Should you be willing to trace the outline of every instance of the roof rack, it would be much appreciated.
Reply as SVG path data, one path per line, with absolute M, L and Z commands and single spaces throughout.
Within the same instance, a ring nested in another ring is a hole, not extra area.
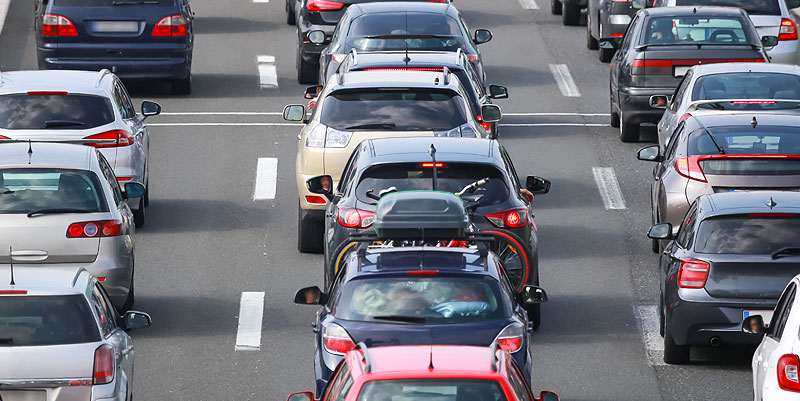
M 365 372 L 370 374 L 371 370 L 371 359 L 366 345 L 364 342 L 360 342 L 358 343 L 357 344 L 357 349 L 361 350 L 364 357 L 363 359 L 365 363 Z
M 462 48 L 460 47 L 459 47 L 456 52 L 456 64 L 459 64 L 464 53 Z
M 99 75 L 96 81 L 94 86 L 98 88 L 99 88 L 102 81 L 106 75 L 111 74 L 111 73 L 112 72 L 107 69 L 102 69 L 99 71 Z
M 444 68 L 443 66 L 443 84 L 445 85 L 449 85 L 450 77 L 450 72 L 449 68 L 445 66 Z
M 491 367 L 493 372 L 497 372 L 498 370 L 497 361 L 498 363 L 499 359 L 497 355 L 498 346 L 496 342 L 492 342 L 491 348 L 490 353 L 491 353 L 490 358 Z
M 357 64 L 357 50 L 354 48 L 353 48 L 350 53 L 352 56 L 352 66 L 356 66 Z

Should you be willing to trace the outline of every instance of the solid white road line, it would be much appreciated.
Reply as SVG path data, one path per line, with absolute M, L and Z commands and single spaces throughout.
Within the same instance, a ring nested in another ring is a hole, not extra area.
M 610 113 L 583 113 L 561 112 L 555 112 L 547 113 L 543 112 L 539 113 L 521 113 L 507 112 L 503 112 L 502 115 L 505 116 L 575 116 L 598 117 L 608 117 Z M 166 113 L 161 113 L 162 116 Z
M 283 112 L 235 112 L 195 111 L 189 111 L 185 112 L 161 112 L 159 116 L 211 116 L 215 115 L 246 116 L 281 116 Z M 503 116 L 575 116 L 598 117 L 608 117 L 609 113 L 585 113 L 563 112 L 521 112 L 517 113 L 513 112 L 503 112 Z
M 293 126 L 298 128 L 302 128 L 302 125 L 298 123 L 257 123 L 240 123 L 218 122 L 196 122 L 194 123 L 150 123 L 146 125 L 151 126 L 177 126 L 175 127 L 185 126 L 189 127 L 190 126 Z
M 569 126 L 592 127 L 605 127 L 610 126 L 609 124 L 597 123 L 509 123 L 507 124 L 499 123 L 498 126 L 515 127 L 534 127 Z
M 277 73 L 275 65 L 275 56 L 262 55 L 257 57 L 257 62 L 259 77 L 259 83 L 261 88 L 273 88 L 278 87 L 277 77 Z
M 535 9 L 533 10 L 539 9 L 539 7 L 535 1 L 536 0 L 518 0 L 521 6 L 525 9 Z
M 254 3 L 267 3 L 270 1 L 268 0 L 253 0 Z
M 265 294 L 264 292 L 242 292 L 240 302 L 239 321 L 235 346 L 235 350 L 240 351 L 256 351 L 260 350 L 261 340 L 261 334 Z
M 257 164 L 256 179 L 253 200 L 275 199 L 277 180 L 277 158 L 259 158 Z
M 613 168 L 607 167 L 593 167 L 592 171 L 606 210 L 612 209 L 617 210 L 626 209 L 625 201 L 621 192 L 620 187 L 614 172 Z
M 563 95 L 569 97 L 580 97 L 581 95 L 572 77 L 566 64 L 550 64 L 549 67 Z
M 658 309 L 656 305 L 638 305 L 634 307 L 634 312 L 640 327 L 647 354 L 648 362 L 651 366 L 660 365 L 666 365 L 663 361 L 663 353 L 664 351 L 663 340 L 660 334 Z

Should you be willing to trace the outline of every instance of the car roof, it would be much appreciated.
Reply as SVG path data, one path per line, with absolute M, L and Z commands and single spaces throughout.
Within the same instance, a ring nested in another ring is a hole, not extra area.
M 712 6 L 672 6 L 668 7 L 662 7 L 648 8 L 644 9 L 646 15 L 650 17 L 685 16 L 743 16 L 745 12 L 741 9 L 736 7 Z
M 416 51 L 412 52 L 396 51 L 382 51 L 380 52 L 357 53 L 356 58 L 356 62 L 351 68 L 358 69 L 369 68 L 372 66 L 385 66 L 383 65 L 412 67 L 423 66 L 434 66 L 440 68 L 445 66 L 451 69 L 462 69 L 461 57 L 457 52 L 441 51 Z M 407 56 L 410 61 L 405 61 Z
M 77 169 L 91 170 L 96 162 L 96 149 L 89 146 L 74 144 L 46 142 L 9 142 L 0 144 L 0 168 L 18 167 L 31 168 L 39 168 L 43 167 L 54 168 Z
M 450 89 L 458 92 L 458 79 L 455 75 L 450 74 L 448 83 L 444 84 L 444 76 L 443 72 L 426 71 L 353 71 L 334 75 L 332 79 L 339 79 L 337 84 L 333 90 L 337 90 L 353 88 L 392 88 L 403 87 L 426 88 Z M 339 74 L 343 77 L 338 78 Z
M 10 285 L 11 273 L 11 268 L 0 269 L 0 292 L 9 290 L 26 291 L 27 293 L 18 295 L 62 295 L 83 294 L 91 279 L 91 275 L 84 267 L 13 267 L 13 273 L 15 285 Z
M 777 126 L 792 127 L 800 126 L 800 115 L 795 114 L 775 113 L 765 113 L 759 110 L 755 113 L 751 111 L 740 111 L 722 111 L 694 116 L 688 118 L 695 121 L 696 125 L 701 124 L 709 128 L 720 127 L 732 127 L 739 126 L 743 129 L 754 130 L 751 124 L 754 118 L 757 122 L 756 131 L 760 127 L 773 127 Z M 689 128 L 693 130 L 697 128 Z
M 702 218 L 716 216 L 749 213 L 800 213 L 800 193 L 788 191 L 737 191 L 735 192 L 728 192 L 705 195 L 701 196 L 698 201 L 703 211 Z
M 800 74 L 800 66 L 795 65 L 772 63 L 738 62 L 732 63 L 723 63 L 701 64 L 693 67 L 696 76 L 700 76 L 709 74 L 726 73 L 753 72 L 770 72 L 792 74 Z
M 361 145 L 370 152 L 369 163 L 386 161 L 404 162 L 427 161 L 431 159 L 429 151 L 431 145 L 435 146 L 436 152 L 435 156 L 437 161 L 448 162 L 488 162 L 500 158 L 499 145 L 498 141 L 479 138 L 419 137 L 410 137 L 408 138 L 386 138 L 365 140 Z
M 351 6 L 354 7 L 363 13 L 379 13 L 416 12 L 435 13 L 446 14 L 450 12 L 455 8 L 451 5 L 446 3 L 439 3 L 418 1 L 416 2 L 392 1 L 387 1 L 383 2 L 374 2 L 358 3 Z
M 447 375 L 459 375 L 502 376 L 502 374 L 494 371 L 490 360 L 492 349 L 488 347 L 444 345 L 418 345 L 414 346 L 394 346 L 367 348 L 367 352 L 370 366 L 367 373 L 366 365 L 367 361 L 362 355 L 362 349 L 358 349 L 348 352 L 347 358 L 352 370 L 354 365 L 360 367 L 361 372 L 386 377 L 388 373 L 397 378 L 418 378 L 428 376 L 438 376 L 437 373 L 443 373 Z M 499 360 L 496 365 L 499 372 L 504 372 L 504 361 L 508 356 L 507 352 L 501 350 L 498 354 Z
M 61 91 L 100 95 L 105 95 L 103 88 L 99 83 L 108 76 L 112 76 L 109 70 L 93 71 L 49 70 L 31 70 L 27 71 L 3 71 L 0 75 L 0 93 L 23 93 L 31 91 Z

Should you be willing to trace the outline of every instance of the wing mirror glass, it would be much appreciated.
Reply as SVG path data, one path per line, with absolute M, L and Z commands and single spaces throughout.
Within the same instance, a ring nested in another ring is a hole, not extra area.
M 313 99 L 317 98 L 322 89 L 322 85 L 314 85 L 316 86 L 311 86 L 307 87 L 304 94 L 304 98 L 307 99 Z
M 150 101 L 142 101 L 141 108 L 142 114 L 145 118 L 150 116 L 159 115 L 161 112 L 161 107 L 158 103 Z
M 309 391 L 305 391 L 307 392 L 298 392 L 291 394 L 287 397 L 287 401 L 315 401 L 313 393 Z
M 652 226 L 648 232 L 647 237 L 653 239 L 664 240 L 668 240 L 673 239 L 672 229 L 672 225 L 669 223 L 661 223 Z
M 764 320 L 762 315 L 757 314 L 755 315 L 751 315 L 744 319 L 742 323 L 742 330 L 744 333 L 756 335 L 765 334 L 768 330 L 767 326 L 765 326 Z
M 663 158 L 660 154 L 660 150 L 659 145 L 652 145 L 641 148 L 637 153 L 637 159 L 642 161 L 659 162 L 663 160 Z
M 323 44 L 325 40 L 325 34 L 323 31 L 319 30 L 312 30 L 314 31 L 310 31 L 307 35 L 308 38 L 311 43 L 319 45 L 319 44 Z
M 481 44 L 489 42 L 492 38 L 493 37 L 492 32 L 486 29 L 477 29 L 474 34 L 474 40 L 475 44 Z
M 540 391 L 540 396 L 538 401 L 560 401 L 560 399 L 556 392 L 550 391 Z
M 325 303 L 325 294 L 316 286 L 303 288 L 297 291 L 294 301 L 296 304 L 311 305 L 317 305 Z
M 138 329 L 148 327 L 152 325 L 152 320 L 149 314 L 143 312 L 133 311 L 127 311 L 122 317 L 125 329 Z
M 526 179 L 526 189 L 532 193 L 536 195 L 540 195 L 545 194 L 549 192 L 551 186 L 551 182 L 544 178 L 536 176 L 527 176 Z
M 311 192 L 317 194 L 325 195 L 330 201 L 333 194 L 333 183 L 331 175 L 320 175 L 308 179 L 306 182 L 307 189 Z
M 490 98 L 495 99 L 503 99 L 508 98 L 508 92 L 506 86 L 494 85 L 489 85 L 488 90 Z
M 146 190 L 143 184 L 133 182 L 129 182 L 124 185 L 124 195 L 128 198 L 138 198 L 144 195 Z
M 662 95 L 652 95 L 649 100 L 649 104 L 651 108 L 660 109 L 666 109 L 668 105 L 670 100 L 668 96 Z
M 766 35 L 761 38 L 761 43 L 763 47 L 767 48 L 771 48 L 777 46 L 779 41 L 778 37 L 773 35 Z
M 501 119 L 502 113 L 500 107 L 496 105 L 492 104 L 486 104 L 481 106 L 481 114 L 483 122 L 491 123 L 492 122 L 496 122 Z
M 289 121 L 304 121 L 306 114 L 304 105 L 298 105 L 294 104 L 285 106 L 283 112 L 283 116 L 284 120 Z
M 546 293 L 544 289 L 538 286 L 530 285 L 526 285 L 523 289 L 521 296 L 521 302 L 525 307 L 530 306 L 547 302 L 548 298 Z

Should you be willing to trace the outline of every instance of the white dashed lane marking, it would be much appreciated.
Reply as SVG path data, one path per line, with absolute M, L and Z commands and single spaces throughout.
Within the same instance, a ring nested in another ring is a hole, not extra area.
M 262 55 L 257 57 L 257 65 L 259 76 L 259 84 L 261 88 L 274 88 L 278 87 L 277 74 L 275 63 L 275 57 L 268 55 Z
M 549 67 L 557 83 L 560 90 L 564 96 L 571 97 L 580 97 L 581 95 L 572 77 L 566 64 L 550 64 Z
M 261 340 L 261 334 L 265 294 L 264 292 L 242 292 L 240 302 L 239 321 L 236 341 L 235 350 L 240 351 L 256 351 L 260 350 Z
M 535 10 L 539 9 L 539 7 L 535 1 L 536 0 L 518 0 L 521 6 L 525 9 L 531 9 Z
M 259 158 L 257 164 L 255 187 L 254 191 L 253 200 L 262 200 L 275 199 L 277 180 L 277 158 Z
M 613 169 L 609 167 L 593 167 L 592 170 L 597 185 L 606 210 L 619 210 L 626 209 L 625 202 L 620 187 Z
M 658 309 L 656 305 L 636 305 L 634 308 L 634 313 L 640 328 L 644 344 L 646 348 L 648 363 L 652 366 L 661 365 L 665 365 L 663 358 L 664 347 L 663 343 L 663 339 L 660 334 Z

